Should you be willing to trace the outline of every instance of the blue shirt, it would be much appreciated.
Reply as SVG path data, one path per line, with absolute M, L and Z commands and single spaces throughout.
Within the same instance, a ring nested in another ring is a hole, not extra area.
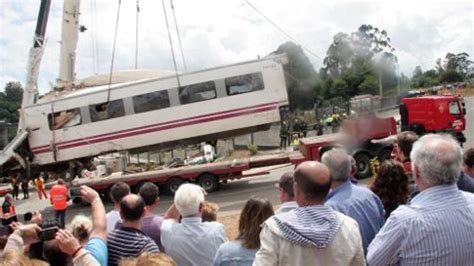
M 470 177 L 470 176 L 463 172 L 461 172 L 460 176 L 457 182 L 458 189 L 469 192 L 474 193 L 474 178 Z
M 164 220 L 161 227 L 161 242 L 165 250 L 166 254 L 172 257 L 178 265 L 182 266 L 189 265 L 212 265 L 217 251 L 221 244 L 227 241 L 224 225 L 216 222 L 202 222 L 201 217 L 184 217 L 179 224 L 171 219 Z
M 384 222 L 384 210 L 382 202 L 373 192 L 366 188 L 356 186 L 349 180 L 332 190 L 328 195 L 326 199 L 325 205 L 330 207 L 352 218 L 357 221 L 362 239 L 365 254 L 367 252 L 367 248 L 370 243 L 382 226 Z
M 107 266 L 108 260 L 108 251 L 107 246 L 104 240 L 100 238 L 96 237 L 90 238 L 86 245 L 85 248 L 97 261 L 102 266 Z
M 214 259 L 214 266 L 251 266 L 255 258 L 255 255 L 258 249 L 248 249 L 242 246 L 242 240 L 236 240 L 234 241 L 226 242 L 220 246 Z
M 473 265 L 474 261 L 474 194 L 460 191 L 454 184 L 432 187 L 421 192 L 411 201 L 410 205 L 402 205 L 393 212 L 383 227 L 369 246 L 367 258 L 369 265 L 385 265 L 390 264 L 411 265 Z

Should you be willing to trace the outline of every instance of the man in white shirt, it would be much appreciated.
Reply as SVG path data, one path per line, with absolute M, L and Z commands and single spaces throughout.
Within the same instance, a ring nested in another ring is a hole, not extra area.
M 220 245 L 228 240 L 227 239 L 224 225 L 216 222 L 202 222 L 202 210 L 204 203 L 204 192 L 202 188 L 193 184 L 184 184 L 180 186 L 175 194 L 174 203 L 167 212 L 161 227 L 161 242 L 167 254 L 172 257 L 177 264 L 181 266 L 192 265 L 212 265 L 215 256 Z M 180 216 L 183 218 L 178 222 Z
M 462 149 L 457 141 L 449 135 L 426 134 L 414 143 L 410 156 L 414 181 L 420 192 L 410 201 L 409 205 L 400 205 L 391 215 L 368 247 L 367 261 L 369 265 L 473 265 L 474 259 L 474 240 L 473 236 L 474 228 L 474 197 L 473 193 L 461 191 L 456 184 L 460 174 L 462 162 Z
M 110 195 L 109 195 L 114 204 L 114 209 L 109 212 L 106 214 L 107 224 L 107 232 L 108 234 L 112 232 L 114 230 L 117 223 L 122 221 L 120 215 L 120 203 L 123 198 L 129 194 L 130 194 L 130 189 L 129 185 L 123 182 L 118 182 L 120 183 L 116 183 L 111 187 L 110 191 Z

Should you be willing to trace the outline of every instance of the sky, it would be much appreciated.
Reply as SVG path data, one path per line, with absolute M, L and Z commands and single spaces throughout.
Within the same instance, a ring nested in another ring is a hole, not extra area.
M 334 35 L 340 32 L 351 33 L 362 24 L 370 24 L 387 31 L 399 60 L 401 72 L 410 77 L 416 65 L 420 65 L 424 71 L 434 67 L 437 58 L 444 58 L 447 52 L 468 52 L 474 61 L 474 1 L 345 1 L 293 0 L 173 0 L 185 59 L 188 71 L 196 70 L 249 60 L 272 53 L 281 44 L 290 40 L 288 36 L 310 52 L 305 53 L 317 71 L 322 65 L 322 61 Z M 0 92 L 6 82 L 17 80 L 24 84 L 29 50 L 32 44 L 40 0 L 0 0 Z M 84 33 L 80 33 L 76 59 L 76 78 L 82 78 L 99 73 L 110 73 L 113 43 L 119 0 L 81 0 L 80 24 L 89 28 Z M 138 28 L 138 68 L 175 70 L 161 0 L 139 0 L 140 9 Z M 49 20 L 46 32 L 46 46 L 40 68 L 38 83 L 40 94 L 49 91 L 58 76 L 62 13 L 62 1 L 52 0 Z M 121 0 L 114 70 L 134 69 L 135 65 L 136 0 Z M 185 72 L 183 65 L 169 0 L 165 1 L 179 72 Z M 260 14 L 250 7 L 249 3 L 277 25 L 273 25 Z

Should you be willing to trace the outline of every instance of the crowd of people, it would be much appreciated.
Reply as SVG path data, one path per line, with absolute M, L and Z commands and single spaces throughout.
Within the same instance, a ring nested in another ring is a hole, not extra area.
M 160 204 L 159 189 L 154 183 L 144 183 L 135 195 L 130 188 L 126 183 L 116 183 L 110 190 L 110 197 L 115 207 L 107 214 L 98 192 L 86 186 L 80 188 L 81 199 L 90 204 L 91 218 L 80 215 L 76 216 L 69 225 L 64 225 L 65 212 L 61 206 L 55 207 L 56 221 L 42 221 L 41 213 L 34 213 L 30 223 L 22 224 L 12 221 L 10 225 L 11 230 L 0 256 L 0 265 L 243 265 L 472 265 L 474 258 L 474 191 L 474 148 L 469 149 L 463 154 L 460 145 L 451 136 L 431 134 L 419 137 L 411 133 L 398 134 L 394 146 L 393 159 L 382 163 L 374 180 L 368 188 L 356 185 L 354 160 L 343 148 L 334 148 L 324 153 L 320 162 L 312 161 L 303 162 L 293 171 L 283 174 L 277 184 L 280 206 L 276 211 L 268 199 L 256 196 L 250 197 L 243 206 L 238 221 L 238 233 L 235 239 L 228 239 L 225 226 L 217 221 L 218 204 L 206 201 L 206 193 L 201 187 L 189 183 L 181 185 L 175 193 L 173 203 L 162 216 L 156 214 L 156 207 Z M 50 199 L 63 201 L 64 184 L 58 181 L 56 192 L 51 192 Z

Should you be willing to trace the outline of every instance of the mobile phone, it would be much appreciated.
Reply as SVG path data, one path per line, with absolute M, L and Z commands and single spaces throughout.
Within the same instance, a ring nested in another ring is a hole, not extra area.
M 56 235 L 56 233 L 59 229 L 59 227 L 55 226 L 51 226 L 53 227 L 48 227 L 41 229 L 41 231 L 39 233 L 39 238 L 41 241 L 45 241 L 54 239 Z
M 70 191 L 71 198 L 82 197 L 81 190 L 80 192 L 80 187 L 72 187 L 71 186 Z

